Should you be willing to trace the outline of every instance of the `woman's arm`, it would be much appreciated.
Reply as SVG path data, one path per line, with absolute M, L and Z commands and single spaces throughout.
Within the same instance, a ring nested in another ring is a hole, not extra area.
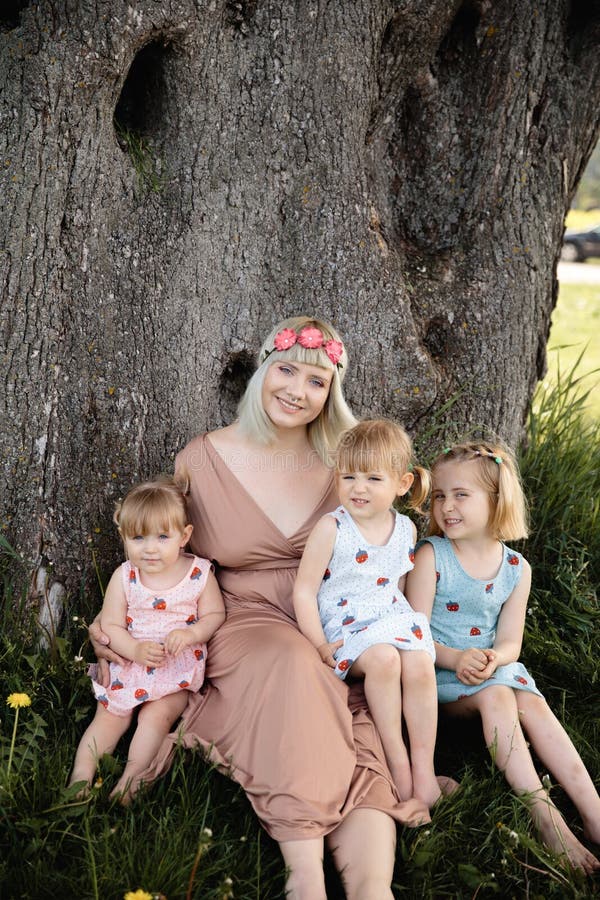
M 192 625 L 181 628 L 174 629 L 166 636 L 165 647 L 168 653 L 176 655 L 186 647 L 207 642 L 225 620 L 226 616 L 224 603 L 220 589 L 214 573 L 210 571 L 204 588 L 198 599 L 198 621 Z
M 343 642 L 328 643 L 323 628 L 319 614 L 317 596 L 319 588 L 322 582 L 324 573 L 331 558 L 335 542 L 337 526 L 334 517 L 327 515 L 318 522 L 309 536 L 297 573 L 293 594 L 294 609 L 299 628 L 302 632 L 319 652 L 324 662 L 334 667 L 333 653 Z

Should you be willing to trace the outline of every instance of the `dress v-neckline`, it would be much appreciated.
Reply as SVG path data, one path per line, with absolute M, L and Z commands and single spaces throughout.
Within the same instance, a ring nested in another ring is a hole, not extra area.
M 262 517 L 288 544 L 292 544 L 293 540 L 305 527 L 315 512 L 322 504 L 326 496 L 331 490 L 333 482 L 333 472 L 330 476 L 323 492 L 312 510 L 303 522 L 299 525 L 297 529 L 289 535 L 285 534 L 259 504 L 227 464 L 216 448 L 209 439 L 208 432 L 204 436 L 204 441 L 209 449 L 209 455 L 217 459 L 225 471 L 235 482 L 238 487 L 248 498 L 251 503 L 258 511 Z

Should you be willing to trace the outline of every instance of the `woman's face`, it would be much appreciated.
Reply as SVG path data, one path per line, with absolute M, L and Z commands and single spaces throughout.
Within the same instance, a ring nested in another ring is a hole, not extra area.
M 319 366 L 283 360 L 277 360 L 270 365 L 264 378 L 262 390 L 262 402 L 264 410 L 275 427 L 292 428 L 301 426 L 305 427 L 317 418 L 326 403 L 333 375 L 332 371 Z

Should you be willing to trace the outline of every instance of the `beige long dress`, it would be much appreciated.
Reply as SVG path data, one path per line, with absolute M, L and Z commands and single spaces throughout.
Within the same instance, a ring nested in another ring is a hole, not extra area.
M 199 694 L 192 694 L 183 717 L 185 747 L 200 747 L 242 785 L 267 832 L 277 841 L 314 838 L 331 832 L 354 807 L 378 808 L 406 825 L 430 820 L 426 807 L 414 800 L 400 802 L 392 784 L 379 737 L 369 716 L 360 683 L 351 690 L 322 663 L 315 649 L 297 629 L 292 608 L 292 586 L 307 537 L 318 518 L 338 504 L 332 480 L 311 516 L 292 537 L 285 537 L 254 501 L 213 447 L 205 434 L 192 440 L 177 458 L 176 469 L 186 468 L 191 480 L 192 550 L 215 561 L 217 577 L 225 600 L 228 618 L 209 643 L 205 683 Z M 147 779 L 166 771 L 177 735 L 168 736 Z

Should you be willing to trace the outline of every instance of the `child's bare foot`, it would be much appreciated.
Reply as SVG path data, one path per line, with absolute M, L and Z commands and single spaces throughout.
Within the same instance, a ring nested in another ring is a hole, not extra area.
M 435 775 L 433 770 L 424 771 L 420 771 L 417 766 L 413 766 L 412 772 L 413 794 L 415 798 L 422 801 L 430 810 L 442 796 L 441 788 Z
M 136 795 L 145 783 L 138 775 L 129 775 L 126 779 L 123 775 L 115 787 L 110 794 L 110 799 L 114 799 L 124 806 L 129 806 Z
M 568 827 L 558 812 L 550 811 L 550 817 L 544 817 L 544 821 L 538 824 L 540 835 L 544 843 L 552 850 L 559 855 L 563 855 L 571 867 L 582 869 L 586 875 L 591 875 L 600 870 L 600 861 L 579 841 Z
M 596 844 L 600 844 L 600 821 L 596 820 L 587 822 L 585 818 L 583 820 L 584 826 L 583 830 L 585 838 L 591 842 Z
M 87 775 L 80 772 L 73 771 L 67 786 L 70 787 L 77 784 L 81 784 L 82 786 L 79 791 L 74 795 L 77 800 L 85 800 L 89 796 L 91 787 L 91 779 L 88 778 Z
M 413 796 L 413 783 L 410 766 L 408 762 L 392 763 L 390 761 L 389 766 L 391 775 L 401 800 L 405 801 L 409 799 Z

